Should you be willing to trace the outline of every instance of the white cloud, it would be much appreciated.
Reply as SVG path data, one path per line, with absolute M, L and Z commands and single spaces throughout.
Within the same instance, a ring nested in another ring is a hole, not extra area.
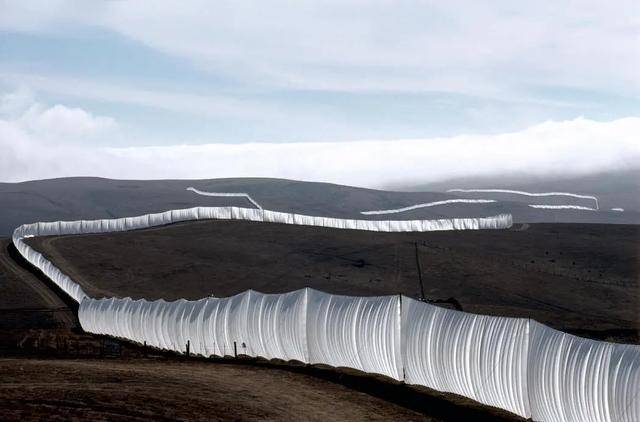
M 140 179 L 246 177 L 277 177 L 375 187 L 406 182 L 431 182 L 454 177 L 494 175 L 516 172 L 545 176 L 586 174 L 604 170 L 636 168 L 640 162 L 640 118 L 629 118 L 606 122 L 598 122 L 580 118 L 569 121 L 543 123 L 518 132 L 495 135 L 460 136 L 446 138 L 382 141 L 292 143 L 211 144 L 156 147 L 100 148 L 86 145 L 50 141 L 54 135 L 45 130 L 33 130 L 31 124 L 24 124 L 31 108 L 19 118 L 0 118 L 0 147 L 3 151 L 0 170 L 0 181 L 10 181 L 69 176 L 95 176 Z M 55 105 L 36 114 L 36 120 L 42 127 L 65 128 L 72 132 L 76 123 L 85 130 L 102 131 L 102 121 L 86 111 Z
M 29 89 L 21 85 L 16 91 L 0 95 L 0 116 L 9 117 L 14 118 L 23 114 L 27 109 L 33 105 L 35 101 L 33 92 Z
M 125 142 L 136 145 L 214 140 L 222 142 L 316 140 L 323 136 L 337 141 L 375 137 L 387 139 L 473 133 L 498 133 L 526 127 L 544 120 L 566 120 L 581 116 L 604 121 L 638 114 L 637 98 L 640 94 L 640 2 L 630 0 L 515 3 L 508 1 L 483 2 L 389 1 L 268 2 L 187 0 L 180 2 L 156 1 L 152 9 L 140 1 L 93 2 L 72 0 L 0 2 L 0 30 L 13 31 L 7 39 L 9 50 L 0 60 L 0 86 L 26 85 L 61 102 L 78 101 L 85 106 L 100 105 L 129 129 Z M 94 47 L 105 52 L 95 64 L 94 55 L 66 53 Z M 117 60 L 113 72 L 105 71 L 103 58 Z M 141 54 L 131 62 L 122 56 Z M 52 44 L 48 54 L 38 54 Z
M 31 91 L 23 88 L 18 91 L 0 96 L 0 117 L 5 125 L 10 125 L 12 129 L 22 132 L 26 136 L 51 144 L 58 142 L 87 142 L 99 136 L 112 136 L 117 128 L 117 122 L 110 117 L 94 115 L 80 108 L 69 107 L 59 104 L 49 107 L 36 102 Z
M 255 118 L 263 118 L 284 117 L 284 113 L 269 105 L 257 101 L 239 100 L 230 96 L 218 95 L 207 95 L 166 90 L 153 90 L 140 88 L 132 85 L 109 83 L 103 81 L 97 82 L 89 80 L 52 75 L 38 75 L 26 73 L 4 72 L 0 71 L 0 81 L 13 85 L 23 84 L 42 92 L 71 97 L 101 101 L 135 105 L 181 113 L 186 113 L 204 117 L 220 117 L 239 116 Z
M 95 116 L 80 108 L 70 108 L 59 104 L 49 108 L 45 108 L 36 105 L 31 107 L 22 117 L 21 123 L 26 126 L 29 130 L 49 136 L 53 135 L 62 137 L 69 136 L 73 137 L 80 136 L 90 136 L 94 134 L 114 129 L 117 125 L 111 117 Z
M 112 2 L 104 11 L 103 25 L 152 47 L 216 69 L 227 68 L 234 74 L 250 74 L 266 84 L 311 88 L 347 90 L 353 89 L 414 91 L 419 90 L 437 90 L 494 96 L 511 95 L 517 83 L 562 84 L 627 92 L 631 83 L 637 90 L 639 65 L 638 50 L 638 4 L 632 1 L 538 2 L 530 4 L 505 1 L 488 4 L 465 1 L 442 2 L 386 1 L 374 3 L 355 1 L 277 3 L 253 2 L 217 2 L 215 7 L 205 0 L 183 2 L 179 8 L 173 2 L 159 3 L 151 15 L 143 3 Z
M 531 86 L 564 86 L 625 95 L 638 94 L 640 66 L 640 5 L 634 0 L 563 2 L 550 1 L 526 2 L 499 1 L 490 3 L 462 1 L 384 1 L 280 2 L 191 0 L 180 2 L 154 2 L 152 14 L 146 2 L 126 1 L 95 3 L 71 1 L 43 2 L 12 2 L 4 5 L 0 28 L 24 31 L 61 31 L 64 27 L 97 26 L 116 32 L 160 51 L 190 60 L 203 68 L 225 73 L 235 80 L 270 87 L 339 90 L 344 91 L 440 91 L 492 97 L 525 99 Z

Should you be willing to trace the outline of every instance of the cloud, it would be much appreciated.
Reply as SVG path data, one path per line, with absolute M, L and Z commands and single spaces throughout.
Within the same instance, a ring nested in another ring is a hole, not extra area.
M 20 131 L 24 136 L 51 144 L 58 142 L 87 142 L 98 136 L 113 135 L 118 126 L 115 120 L 111 117 L 94 115 L 80 108 L 69 107 L 59 104 L 49 107 L 37 102 L 31 91 L 23 88 L 15 92 L 0 96 L 0 118 L 4 119 L 3 123 L 11 127 L 13 131 Z
M 485 2 L 383 1 L 374 3 L 358 1 L 294 2 L 219 1 L 212 5 L 209 1 L 155 2 L 152 14 L 145 2 L 121 1 L 87 5 L 83 2 L 58 0 L 54 2 L 13 2 L 4 5 L 0 28 L 15 31 L 51 32 L 80 27 L 101 27 L 170 55 L 187 59 L 203 69 L 225 74 L 233 80 L 268 88 L 350 91 L 389 91 L 398 92 L 437 91 L 496 98 L 512 98 L 538 100 L 530 88 L 538 86 L 565 86 L 628 95 L 630 91 L 637 95 L 640 85 L 637 76 L 640 70 L 638 3 L 631 0 L 603 1 L 514 3 L 510 1 Z
M 383 1 L 276 2 L 187 0 L 180 2 L 156 1 L 152 10 L 142 2 L 120 1 L 95 3 L 70 0 L 26 1 L 1 3 L 0 31 L 6 31 L 6 53 L 0 60 L 0 85 L 12 86 L 24 84 L 63 103 L 74 100 L 86 107 L 100 106 L 129 129 L 127 141 L 137 145 L 213 140 L 225 142 L 262 141 L 341 140 L 444 136 L 466 133 L 499 133 L 526 127 L 542 121 L 574 119 L 578 116 L 607 121 L 639 113 L 640 76 L 640 3 L 631 0 L 517 3 L 506 1 L 485 2 Z
M 90 80 L 51 75 L 37 75 L 23 72 L 19 73 L 0 71 L 0 81 L 14 85 L 20 84 L 27 85 L 42 92 L 71 97 L 124 104 L 128 104 L 169 111 L 177 113 L 186 113 L 204 117 L 228 117 L 241 115 L 245 117 L 262 118 L 282 117 L 284 114 L 268 104 L 258 101 L 241 100 L 227 95 L 206 95 L 195 93 L 177 92 L 173 90 L 157 90 L 145 89 L 127 84 L 119 84 L 102 81 L 98 82 Z
M 95 116 L 80 108 L 71 108 L 58 104 L 49 108 L 45 108 L 36 105 L 31 107 L 22 117 L 21 123 L 30 130 L 38 133 L 62 137 L 90 136 L 94 134 L 114 129 L 116 126 L 115 120 L 109 117 Z
M 28 108 L 34 104 L 34 95 L 31 90 L 23 86 L 13 92 L 0 95 L 0 116 L 11 117 L 15 117 L 24 113 Z
M 141 43 L 216 70 L 225 69 L 241 78 L 252 78 L 266 85 L 312 89 L 341 90 L 443 91 L 494 97 L 518 95 L 522 99 L 525 84 L 565 84 L 627 93 L 631 84 L 637 91 L 640 60 L 637 55 L 638 23 L 632 11 L 640 12 L 636 2 L 626 1 L 603 4 L 597 0 L 578 3 L 539 2 L 531 5 L 503 1 L 486 4 L 454 1 L 445 3 L 437 2 L 385 1 L 374 4 L 358 1 L 335 1 L 319 5 L 314 2 L 281 3 L 247 2 L 218 2 L 214 9 L 204 0 L 183 2 L 178 9 L 173 2 L 160 3 L 151 15 L 142 3 L 113 2 L 104 10 L 103 25 Z
M 116 148 L 93 147 L 86 143 L 65 143 L 59 141 L 59 134 L 49 132 L 44 128 L 57 128 L 67 133 L 87 131 L 98 134 L 104 131 L 108 118 L 97 117 L 86 111 L 60 105 L 52 107 L 41 106 L 35 114 L 30 106 L 21 116 L 0 118 L 0 165 L 0 181 L 10 181 L 69 176 L 95 176 L 137 179 L 245 177 L 276 177 L 314 181 L 323 181 L 369 187 L 376 187 L 407 182 L 433 182 L 455 177 L 497 175 L 517 172 L 541 176 L 578 175 L 607 170 L 637 168 L 640 161 L 640 143 L 637 136 L 640 131 L 640 118 L 628 118 L 607 122 L 598 122 L 582 118 L 559 122 L 545 122 L 521 131 L 496 135 L 471 135 L 443 138 L 382 141 L 289 143 L 214 144 Z

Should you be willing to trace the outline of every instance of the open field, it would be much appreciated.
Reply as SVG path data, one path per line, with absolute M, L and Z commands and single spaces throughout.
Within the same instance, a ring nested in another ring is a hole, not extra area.
M 9 239 L 2 239 L 3 247 L 0 258 L 0 276 L 5 294 L 0 297 L 3 325 L 0 330 L 0 420 L 213 420 L 327 420 L 426 420 L 435 421 L 474 420 L 520 420 L 513 415 L 456 395 L 437 392 L 426 388 L 406 386 L 384 377 L 368 375 L 348 369 L 338 370 L 306 366 L 292 366 L 252 359 L 185 360 L 172 353 L 160 353 L 102 337 L 84 334 L 78 330 L 73 307 L 65 305 L 66 299 L 38 274 L 24 267 L 24 263 L 9 249 Z
M 407 420 L 444 421 L 467 420 L 522 420 L 506 412 L 480 405 L 464 398 L 435 392 L 423 393 L 426 389 L 394 384 L 366 376 L 315 369 L 279 367 L 271 364 L 244 364 L 227 361 L 214 364 L 201 361 L 184 361 L 158 358 L 129 360 L 4 358 L 0 360 L 0 420 L 117 420 L 122 421 L 153 420 Z
M 419 414 L 365 394 L 313 378 L 276 370 L 229 365 L 209 365 L 197 362 L 155 362 L 151 360 L 120 361 L 28 360 L 10 360 L 0 360 L 0 371 L 4 374 L 0 386 L 0 418 L 19 420 L 26 416 L 46 416 L 54 408 L 60 419 L 72 418 L 122 420 L 241 420 L 293 420 L 308 415 L 308 420 L 343 419 L 366 419 L 378 420 L 419 418 Z
M 283 292 L 310 287 L 337 294 L 366 295 L 404 294 L 434 300 L 454 297 L 466 312 L 533 318 L 555 328 L 596 339 L 637 343 L 640 305 L 638 240 L 640 228 L 626 225 L 538 224 L 518 226 L 512 230 L 416 233 L 378 233 L 236 221 L 200 221 L 132 232 L 30 239 L 29 242 L 80 283 L 90 296 L 129 296 L 135 298 L 196 299 L 211 295 L 228 296 L 250 288 L 264 292 Z M 417 247 L 423 282 L 421 287 L 416 258 Z
M 339 370 L 321 365 L 307 365 L 243 357 L 234 358 L 188 358 L 172 352 L 161 351 L 103 337 L 74 332 L 67 329 L 32 329 L 4 331 L 0 340 L 0 420 L 194 420 L 347 420 L 424 420 L 428 421 L 489 420 L 522 420 L 508 412 L 482 405 L 467 398 L 418 386 L 409 386 L 383 376 L 373 375 L 345 368 Z M 14 340 L 20 347 L 2 347 Z
M 467 312 L 531 317 L 556 328 L 590 337 L 612 341 L 637 342 L 639 300 L 637 243 L 640 231 L 639 227 L 568 224 L 517 225 L 511 230 L 417 233 L 375 233 L 237 221 L 199 221 L 131 232 L 94 235 L 35 238 L 27 240 L 83 285 L 91 296 L 124 296 L 173 299 L 231 295 L 251 288 L 267 292 L 281 292 L 309 286 L 333 293 L 359 295 L 402 294 L 434 300 L 454 297 Z M 170 353 L 160 353 L 109 340 L 83 334 L 38 320 L 23 330 L 4 330 L 5 337 L 23 345 L 18 353 L 0 360 L 0 420 L 64 419 L 155 420 L 323 420 L 518 420 L 512 415 L 454 395 L 400 384 L 384 377 L 365 375 L 356 371 L 280 364 L 259 359 L 184 359 Z M 26 271 L 5 246 L 0 271 L 10 293 L 0 303 L 4 309 L 37 307 L 71 309 L 45 281 Z M 39 330 L 28 328 L 39 323 L 47 327 Z

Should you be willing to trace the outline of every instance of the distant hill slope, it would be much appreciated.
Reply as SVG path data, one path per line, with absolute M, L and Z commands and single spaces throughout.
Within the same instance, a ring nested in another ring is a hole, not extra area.
M 431 191 L 415 192 L 402 192 L 367 189 L 332 184 L 261 178 L 245 178 L 198 180 L 159 180 L 137 181 L 82 177 L 53 179 L 15 183 L 0 183 L 0 235 L 8 235 L 20 224 L 41 221 L 111 218 L 197 206 L 232 206 L 254 207 L 246 198 L 202 196 L 185 189 L 190 187 L 209 192 L 246 192 L 265 209 L 335 217 L 374 219 L 425 219 L 486 216 L 512 212 L 515 222 L 559 222 L 640 223 L 638 208 L 620 213 L 611 211 L 541 210 L 531 208 L 519 198 L 506 198 L 494 203 L 442 205 L 417 209 L 406 212 L 382 215 L 361 215 L 361 211 L 392 209 L 468 196 Z M 450 184 L 437 189 L 464 187 L 469 186 Z M 488 195 L 473 195 L 477 198 Z
M 577 193 L 597 196 L 601 210 L 609 210 L 613 208 L 622 208 L 628 212 L 640 212 L 640 170 L 625 170 L 623 171 L 600 173 L 577 177 L 555 177 L 551 176 L 539 178 L 518 174 L 511 174 L 498 177 L 486 177 L 460 178 L 434 183 L 410 183 L 400 186 L 391 186 L 391 190 L 420 191 L 445 191 L 456 188 L 476 189 L 497 188 L 521 190 L 531 192 L 545 192 L 556 191 Z M 531 203 L 531 198 L 514 195 L 502 195 L 503 199 L 520 202 Z M 593 201 L 575 200 L 570 203 L 592 206 Z M 463 196 L 467 197 L 478 197 L 487 195 L 475 194 Z
M 266 293 L 280 293 L 309 287 L 334 294 L 365 296 L 402 294 L 415 298 L 423 296 L 431 300 L 445 300 L 452 297 L 468 312 L 492 315 L 532 318 L 558 329 L 604 340 L 638 343 L 640 295 L 637 278 L 640 259 L 636 251 L 640 226 L 625 225 L 531 224 L 527 229 L 413 233 L 383 233 L 282 225 L 244 221 L 197 221 L 144 230 L 103 234 L 31 238 L 26 241 L 71 276 L 92 297 L 123 297 L 174 300 L 181 298 L 194 300 L 212 295 L 226 297 L 251 289 Z

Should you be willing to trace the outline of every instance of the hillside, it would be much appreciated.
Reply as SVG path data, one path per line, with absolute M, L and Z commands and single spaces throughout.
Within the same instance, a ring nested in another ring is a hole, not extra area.
M 331 217 L 378 219 L 432 219 L 452 217 L 478 217 L 512 213 L 516 222 L 562 222 L 635 224 L 640 222 L 640 208 L 629 208 L 622 212 L 614 212 L 604 208 L 600 211 L 566 210 L 545 210 L 530 208 L 519 196 L 495 197 L 487 195 L 470 195 L 474 197 L 488 197 L 498 202 L 477 204 L 450 204 L 421 208 L 407 212 L 382 215 L 361 215 L 362 211 L 392 209 L 470 196 L 443 193 L 446 189 L 462 187 L 455 184 L 437 186 L 441 191 L 404 192 L 367 189 L 324 183 L 315 183 L 276 179 L 247 178 L 200 180 L 159 180 L 137 181 L 94 178 L 63 178 L 16 183 L 0 183 L 0 235 L 10 235 L 15 227 L 21 224 L 42 221 L 93 219 L 123 217 L 197 206 L 230 206 L 253 207 L 245 198 L 202 196 L 185 189 L 191 187 L 210 192 L 246 192 L 265 209 Z M 535 203 L 555 204 L 566 200 L 551 197 L 536 199 Z M 570 203 L 585 204 L 584 200 Z
M 512 230 L 416 233 L 378 233 L 239 221 L 199 221 L 144 230 L 109 234 L 34 238 L 27 241 L 77 281 L 93 297 L 112 296 L 174 300 L 179 298 L 196 299 L 212 295 L 224 297 L 250 289 L 275 293 L 310 287 L 333 293 L 351 295 L 384 295 L 401 293 L 418 299 L 423 293 L 429 300 L 445 300 L 452 297 L 468 312 L 507 316 L 530 317 L 556 328 L 589 337 L 626 342 L 637 342 L 640 302 L 637 273 L 640 262 L 637 252 L 638 226 L 617 226 L 566 224 L 535 224 L 516 227 Z M 417 247 L 423 282 L 421 287 L 416 258 Z

